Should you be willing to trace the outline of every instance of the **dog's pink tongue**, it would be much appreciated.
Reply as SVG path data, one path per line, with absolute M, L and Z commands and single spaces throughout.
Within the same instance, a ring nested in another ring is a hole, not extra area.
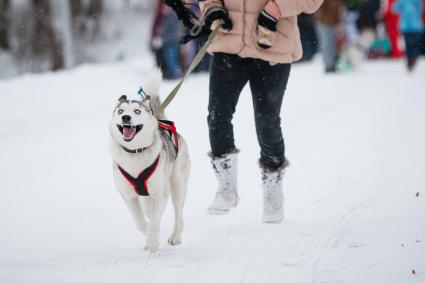
M 129 140 L 133 138 L 136 132 L 136 128 L 134 127 L 124 127 L 123 130 L 123 135 L 124 139 L 125 139 Z

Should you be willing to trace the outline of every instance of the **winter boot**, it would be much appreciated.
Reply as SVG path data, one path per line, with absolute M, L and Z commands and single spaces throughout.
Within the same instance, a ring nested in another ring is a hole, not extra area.
M 279 167 L 277 170 L 273 171 L 263 167 L 262 170 L 263 196 L 263 212 L 262 221 L 266 223 L 279 223 L 283 221 L 284 215 L 283 204 L 284 200 L 282 184 L 282 180 L 286 172 L 288 164 L 287 160 L 280 169 Z
M 233 153 L 227 155 L 223 157 L 212 157 L 211 162 L 219 185 L 214 202 L 210 206 L 208 209 L 208 213 L 213 214 L 224 214 L 229 212 L 231 208 L 236 206 L 239 200 L 237 190 L 237 153 Z

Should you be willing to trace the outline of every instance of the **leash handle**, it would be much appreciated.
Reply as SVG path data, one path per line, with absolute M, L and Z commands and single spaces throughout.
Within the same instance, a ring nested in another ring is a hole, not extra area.
M 183 77 L 180 81 L 169 94 L 160 106 L 159 109 L 162 115 L 165 109 L 171 102 L 175 97 L 182 85 L 185 80 L 188 76 L 199 64 L 206 53 L 208 48 L 217 34 L 219 30 L 223 24 L 222 20 L 219 25 L 215 28 L 209 36 L 207 41 L 206 42 L 196 55 Z

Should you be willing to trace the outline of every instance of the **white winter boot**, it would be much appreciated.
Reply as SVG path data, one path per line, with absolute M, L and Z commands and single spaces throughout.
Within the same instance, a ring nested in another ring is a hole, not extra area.
M 239 200 L 237 190 L 237 153 L 232 153 L 222 157 L 212 157 L 211 161 L 219 186 L 217 190 L 215 199 L 208 209 L 209 214 L 224 214 L 229 212 L 231 208 L 236 206 Z
M 284 198 L 283 193 L 282 180 L 286 172 L 286 169 L 289 163 L 286 161 L 283 166 L 275 171 L 269 170 L 263 167 L 262 170 L 263 196 L 263 212 L 262 221 L 266 223 L 280 223 L 284 218 L 284 212 L 283 208 Z

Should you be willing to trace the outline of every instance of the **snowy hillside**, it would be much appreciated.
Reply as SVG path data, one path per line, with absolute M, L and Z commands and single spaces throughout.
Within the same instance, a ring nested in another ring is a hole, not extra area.
M 144 238 L 135 228 L 124 204 L 116 192 L 112 181 L 108 126 L 110 115 L 117 98 L 122 94 L 137 91 L 141 79 L 154 62 L 143 58 L 127 63 L 84 65 L 70 71 L 26 76 L 0 81 L 1 110 L 0 115 L 0 282 L 281 282 L 296 283 L 303 282 L 386 283 L 425 282 L 425 62 L 421 61 L 416 72 L 409 77 L 400 61 L 368 63 L 360 74 L 324 76 L 320 64 L 294 66 L 284 102 L 283 126 L 286 139 L 287 155 L 292 164 L 284 181 L 287 219 L 280 225 L 261 224 L 261 199 L 260 174 L 257 164 L 259 148 L 256 142 L 251 101 L 248 89 L 244 89 L 235 119 L 237 144 L 240 149 L 240 206 L 227 216 L 209 216 L 205 210 L 214 196 L 215 182 L 206 154 L 209 148 L 206 120 L 208 76 L 195 74 L 187 82 L 167 112 L 189 144 L 193 166 L 185 212 L 185 228 L 182 247 L 170 247 L 165 243 L 173 224 L 170 204 L 162 221 L 161 250 L 156 255 L 143 251 Z M 165 95 L 175 83 L 166 83 L 160 92 Z

